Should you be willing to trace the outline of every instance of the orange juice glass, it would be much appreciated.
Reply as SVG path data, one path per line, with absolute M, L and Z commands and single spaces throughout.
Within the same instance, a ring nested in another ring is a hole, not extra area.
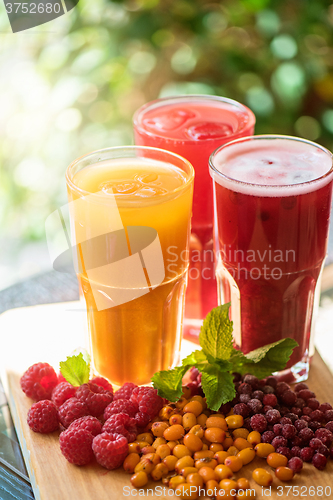
M 189 262 L 189 243 L 193 190 L 194 170 L 190 163 L 178 155 L 155 148 L 128 146 L 105 149 L 89 154 L 74 161 L 67 169 L 66 178 L 68 192 L 74 260 L 79 283 L 86 301 L 90 350 L 95 371 L 117 385 L 130 381 L 140 384 L 149 383 L 155 371 L 168 369 L 178 362 L 181 342 L 184 300 Z M 166 260 L 171 248 L 178 257 L 171 263 Z

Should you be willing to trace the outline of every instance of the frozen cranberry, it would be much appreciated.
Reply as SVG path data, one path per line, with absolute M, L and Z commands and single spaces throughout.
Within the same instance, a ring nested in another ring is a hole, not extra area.
M 288 443 L 287 439 L 281 435 L 280 436 L 276 436 L 272 441 L 271 443 L 274 448 L 276 449 L 280 447 L 286 447 Z
M 263 408 L 263 412 L 266 414 L 268 411 L 273 410 L 273 407 L 269 405 L 265 405 Z
M 299 431 L 298 436 L 306 443 L 307 443 L 313 438 L 314 434 L 314 432 L 309 428 L 304 428 Z
M 298 416 L 295 414 L 291 412 L 285 415 L 285 418 L 289 418 L 292 422 L 293 424 L 298 420 Z
M 243 427 L 249 431 L 250 433 L 252 430 L 250 419 L 246 419 L 243 424 Z
M 319 453 L 317 453 L 313 456 L 312 461 L 312 463 L 316 468 L 320 470 L 324 470 L 325 467 L 327 462 L 327 458 L 323 455 Z
M 295 407 L 295 406 L 291 408 L 291 412 L 293 413 L 298 417 L 300 417 L 302 414 L 302 409 L 298 407 Z
M 308 385 L 305 383 L 301 382 L 301 383 L 296 384 L 294 388 L 294 390 L 297 394 L 300 390 L 307 389 L 308 389 Z
M 252 414 L 256 414 L 261 412 L 263 406 L 260 400 L 256 399 L 251 399 L 247 404 L 247 405 L 250 410 Z
M 241 382 L 242 380 L 242 375 L 240 373 L 236 372 L 234 372 L 233 374 L 232 372 L 233 378 L 234 383 Z
M 275 407 L 277 403 L 277 397 L 274 395 L 276 394 L 265 394 L 263 398 L 263 404 L 265 405 L 269 405 L 273 407 Z
M 333 410 L 327 410 L 326 412 L 325 410 L 324 417 L 326 422 L 333 421 Z
M 270 409 L 272 410 L 267 411 L 266 416 L 267 422 L 271 424 L 275 424 L 278 423 L 281 417 L 280 413 L 279 411 L 275 409 Z
M 306 401 L 311 398 L 315 398 L 315 393 L 314 393 L 308 389 L 303 389 L 299 391 L 297 395 L 298 397 L 304 399 Z
M 288 460 L 292 458 L 291 450 L 287 447 L 283 446 L 276 448 L 276 453 L 282 454 L 288 458 Z
M 297 431 L 294 425 L 288 424 L 287 424 L 283 426 L 282 435 L 287 439 L 291 439 L 296 436 Z
M 232 407 L 231 403 L 230 402 L 223 404 L 220 408 L 220 412 L 224 414 L 225 415 L 229 413 Z
M 321 423 L 317 421 L 312 421 L 308 423 L 308 427 L 315 432 L 317 430 L 320 428 L 321 428 Z
M 297 456 L 293 456 L 288 462 L 288 467 L 294 471 L 294 473 L 298 473 L 302 470 L 303 466 L 303 461 Z
M 328 429 L 324 428 L 321 428 L 315 431 L 315 437 L 321 440 L 323 444 L 327 446 L 328 447 L 330 447 L 333 441 L 333 434 Z
M 331 432 L 333 433 L 333 421 L 329 421 L 325 426 L 325 429 L 327 429 Z
M 323 443 L 321 446 L 317 448 L 316 453 L 319 453 L 323 455 L 328 458 L 330 455 L 330 451 Z
M 308 447 L 304 447 L 301 451 L 301 453 L 300 457 L 303 461 L 307 462 L 311 462 L 312 459 L 314 455 L 314 451 L 312 448 Z
M 303 420 L 308 423 L 311 422 L 311 418 L 307 415 L 303 415 L 299 418 L 302 420 Z
M 250 422 L 251 422 L 251 426 L 253 430 L 262 433 L 266 430 L 267 426 L 267 421 L 264 415 L 260 414 L 256 414 L 252 416 Z
M 264 443 L 271 443 L 275 436 L 274 432 L 270 431 L 266 431 L 262 434 L 261 439 L 261 441 Z
M 293 446 L 291 449 L 291 453 L 293 457 L 300 457 L 301 455 L 301 448 L 298 446 Z
M 306 406 L 304 407 L 303 407 L 302 411 L 303 415 L 307 415 L 309 416 L 312 412 L 313 410 L 307 406 Z
M 271 386 L 275 389 L 277 386 L 278 381 L 276 377 L 272 376 L 268 376 L 266 380 L 266 384 Z
M 245 383 L 241 383 L 239 387 L 238 388 L 238 393 L 241 394 L 251 394 L 252 392 L 252 386 L 249 384 Z
M 314 410 L 318 409 L 320 405 L 319 401 L 315 398 L 309 398 L 307 401 L 307 406 L 313 410 Z
M 297 398 L 294 405 L 296 407 L 302 409 L 305 405 L 306 404 L 304 399 L 297 397 Z
M 239 399 L 240 403 L 242 403 L 247 404 L 248 402 L 251 398 L 252 397 L 248 394 L 240 394 Z
M 262 390 L 264 394 L 272 394 L 274 393 L 274 389 L 273 387 L 269 385 L 264 385 L 266 386 L 263 386 Z
M 292 447 L 297 446 L 301 446 L 303 444 L 303 440 L 296 435 L 296 436 L 293 437 L 290 441 L 290 446 Z
M 324 414 L 319 410 L 315 410 L 311 412 L 309 416 L 313 421 L 322 422 L 324 419 Z
M 280 400 L 284 403 L 282 404 L 289 406 L 287 407 L 292 407 L 295 403 L 297 398 L 296 394 L 292 391 L 291 390 L 287 390 L 280 395 Z
M 235 414 L 240 415 L 244 418 L 245 418 L 250 414 L 250 410 L 246 404 L 242 403 L 237 403 L 233 408 L 234 415 Z
M 320 404 L 320 405 L 318 409 L 324 413 L 327 411 L 332 410 L 332 406 L 328 403 L 324 403 Z
M 292 423 L 291 419 L 288 419 L 290 418 L 284 416 L 284 418 L 283 416 L 280 420 L 280 423 L 283 425 L 288 425 L 286 424 L 292 425 Z
M 294 424 L 297 430 L 297 431 L 301 431 L 300 430 L 305 428 L 308 427 L 308 423 L 305 421 L 301 419 L 298 419 Z
M 273 426 L 273 432 L 274 432 L 276 436 L 278 436 L 282 435 L 282 431 L 283 427 L 282 425 L 278 423 Z
M 285 416 L 288 412 L 289 414 L 290 410 L 289 407 L 283 406 L 281 406 L 279 410 L 282 416 Z
M 333 447 L 331 447 L 329 451 L 330 451 L 330 458 L 333 459 Z
M 257 389 L 259 386 L 259 382 L 258 378 L 253 375 L 249 374 L 248 374 L 244 376 L 243 381 L 245 383 L 249 384 L 253 389 Z
M 309 443 L 309 446 L 315 450 L 319 448 L 323 444 L 321 440 L 317 438 L 312 438 Z
M 290 386 L 285 382 L 278 382 L 276 388 L 276 393 L 279 397 L 280 396 L 287 391 L 290 390 Z
M 257 399 L 261 401 L 263 400 L 264 396 L 264 395 L 263 391 L 259 390 L 257 390 L 252 393 L 252 397 L 253 399 Z

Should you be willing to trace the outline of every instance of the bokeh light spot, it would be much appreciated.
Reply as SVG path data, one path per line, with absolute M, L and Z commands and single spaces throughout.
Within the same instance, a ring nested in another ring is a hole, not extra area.
M 271 114 L 274 109 L 274 101 L 271 95 L 268 90 L 263 87 L 256 86 L 249 89 L 246 95 L 246 99 L 248 106 L 252 109 L 255 114 L 263 116 Z
M 290 59 L 296 56 L 298 49 L 297 44 L 294 38 L 287 34 L 282 34 L 275 37 L 272 41 L 270 45 L 271 50 L 273 55 L 281 59 Z
M 319 137 L 321 132 L 321 128 L 319 122 L 314 118 L 310 116 L 302 116 L 295 122 L 295 130 L 298 135 L 307 139 L 311 140 L 315 140 Z
M 58 116 L 56 121 L 56 125 L 60 130 L 65 131 L 72 131 L 78 128 L 82 121 L 82 117 L 81 113 L 78 109 L 74 108 L 69 108 L 62 111 Z

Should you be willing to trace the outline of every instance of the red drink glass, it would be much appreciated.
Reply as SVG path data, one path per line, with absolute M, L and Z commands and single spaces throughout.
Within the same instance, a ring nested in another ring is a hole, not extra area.
M 289 380 L 303 380 L 307 378 L 312 347 L 310 339 L 314 324 L 315 311 L 319 301 L 320 279 L 326 255 L 333 179 L 332 154 L 326 149 L 314 143 L 293 137 L 279 136 L 256 136 L 233 141 L 215 151 L 210 158 L 210 170 L 214 186 L 217 257 L 217 272 L 219 303 L 231 302 L 231 314 L 234 325 L 234 342 L 244 353 L 289 336 L 300 344 L 294 351 L 285 371 L 279 374 Z
M 219 146 L 231 140 L 250 135 L 254 133 L 255 117 L 251 110 L 236 101 L 216 96 L 202 95 L 193 95 L 165 98 L 150 102 L 141 107 L 134 115 L 135 144 L 161 148 L 176 153 L 190 161 L 194 167 L 195 173 L 190 252 L 189 278 L 186 296 L 184 324 L 184 337 L 197 342 L 202 320 L 212 308 L 217 306 L 217 286 L 216 282 L 213 241 L 213 200 L 212 185 L 207 166 L 210 154 Z M 169 263 L 170 269 L 177 264 L 175 260 L 176 256 L 170 247 L 169 252 Z

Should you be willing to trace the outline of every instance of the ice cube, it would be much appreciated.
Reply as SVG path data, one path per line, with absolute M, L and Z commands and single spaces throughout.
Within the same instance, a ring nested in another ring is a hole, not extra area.
M 116 182 L 112 181 L 114 182 L 106 182 L 102 183 L 99 187 L 99 191 L 100 190 L 107 194 L 119 194 L 123 195 L 134 194 L 139 190 L 141 186 L 139 182 L 130 182 L 122 181 Z
M 191 111 L 180 109 L 173 109 L 157 116 L 152 118 L 147 118 L 143 120 L 143 125 L 149 128 L 154 129 L 160 131 L 169 131 L 174 130 L 178 128 L 184 124 L 188 120 L 197 116 Z
M 229 136 L 233 134 L 233 130 L 232 126 L 226 123 L 208 122 L 200 122 L 188 128 L 186 132 L 190 139 L 199 140 L 203 140 Z

